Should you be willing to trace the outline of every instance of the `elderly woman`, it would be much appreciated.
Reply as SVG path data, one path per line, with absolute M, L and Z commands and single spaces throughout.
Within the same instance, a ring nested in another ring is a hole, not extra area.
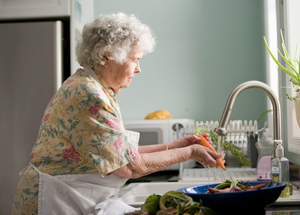
M 217 166 L 216 158 L 224 158 L 224 153 L 216 153 L 198 144 L 199 138 L 194 135 L 185 137 L 172 142 L 158 145 L 138 146 L 138 134 L 125 130 L 116 96 L 122 88 L 127 88 L 136 74 L 141 72 L 139 61 L 144 54 L 152 52 L 155 45 L 155 39 L 149 27 L 141 23 L 134 15 L 128 16 L 122 13 L 102 16 L 84 26 L 81 43 L 77 46 L 77 55 L 78 61 L 82 67 L 67 79 L 49 102 L 44 114 L 36 142 L 32 150 L 30 165 L 20 173 L 21 179 L 16 190 L 13 205 L 13 214 L 86 214 L 93 213 L 96 204 L 115 197 L 120 187 L 124 185 L 128 178 L 137 178 L 166 168 L 173 164 L 193 159 L 206 166 L 210 165 Z

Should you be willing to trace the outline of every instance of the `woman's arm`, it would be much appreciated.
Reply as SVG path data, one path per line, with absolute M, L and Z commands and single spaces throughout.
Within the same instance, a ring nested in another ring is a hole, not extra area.
M 147 145 L 143 146 L 139 146 L 138 149 L 138 150 L 140 154 L 147 153 L 157 152 L 167 150 L 167 148 L 169 144 L 170 143 L 165 143 L 163 144 Z
M 184 147 L 194 144 L 199 143 L 200 138 L 195 135 L 189 135 L 191 136 L 186 136 L 176 140 L 175 141 L 171 143 L 157 144 L 155 145 L 139 146 L 138 150 L 140 154 L 147 153 L 157 152 L 162 151 L 169 149 L 181 148 Z M 205 135 L 204 133 L 204 137 L 208 139 L 208 135 Z
M 213 166 L 217 167 L 218 165 L 216 161 L 217 158 L 221 158 L 224 159 L 224 153 L 216 153 L 212 151 L 207 148 L 197 144 L 195 144 L 185 147 L 168 150 L 157 152 L 140 154 L 140 157 L 136 159 L 130 163 L 114 171 L 113 173 L 120 176 L 128 178 L 136 178 L 156 172 L 164 169 L 174 164 L 186 161 L 190 159 L 196 160 L 204 166 Z

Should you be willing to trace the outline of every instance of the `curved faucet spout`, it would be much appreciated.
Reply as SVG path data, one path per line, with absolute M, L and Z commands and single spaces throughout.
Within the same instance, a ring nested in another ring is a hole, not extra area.
M 272 90 L 269 86 L 264 83 L 257 81 L 249 81 L 241 84 L 236 87 L 231 93 L 228 98 L 222 117 L 220 121 L 219 127 L 215 129 L 215 131 L 218 135 L 219 136 L 225 136 L 226 132 L 225 128 L 228 123 L 232 110 L 234 104 L 238 95 L 243 91 L 250 88 L 256 88 L 260 89 L 266 93 L 270 99 L 273 107 L 273 122 L 274 140 L 281 140 L 281 124 L 280 107 L 279 102 Z M 275 142 L 274 143 L 274 147 L 276 147 Z

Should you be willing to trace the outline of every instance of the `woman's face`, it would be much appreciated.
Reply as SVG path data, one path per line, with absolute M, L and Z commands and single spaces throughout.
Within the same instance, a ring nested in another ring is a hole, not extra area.
M 135 73 L 140 73 L 141 71 L 139 64 L 139 60 L 141 59 L 143 55 L 143 51 L 141 47 L 137 47 L 132 50 L 128 55 L 127 59 L 124 64 L 122 64 L 118 63 L 113 60 L 108 60 L 106 65 L 103 66 L 106 67 L 106 72 L 101 73 L 102 76 L 108 85 L 111 87 L 115 94 L 118 94 L 121 88 L 125 88 L 129 87 L 133 77 L 134 77 Z

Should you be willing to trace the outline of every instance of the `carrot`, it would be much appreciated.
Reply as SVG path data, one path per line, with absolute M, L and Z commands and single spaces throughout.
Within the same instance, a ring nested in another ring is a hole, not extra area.
M 217 151 L 209 144 L 209 142 L 201 135 L 196 135 L 202 139 L 199 141 L 201 145 L 206 147 L 215 152 Z M 218 158 L 216 160 L 219 166 L 224 170 L 225 170 L 225 168 L 224 163 L 220 160 L 222 159 Z
M 266 186 L 268 184 L 264 183 L 262 184 L 260 184 L 252 187 L 248 189 L 245 189 L 245 191 L 255 190 L 260 189 Z
M 209 187 L 208 186 L 208 191 L 211 193 L 219 193 L 220 191 L 220 190 L 215 188 Z
M 223 193 L 230 192 L 230 188 L 218 189 L 210 187 L 208 187 L 208 191 L 211 193 Z

